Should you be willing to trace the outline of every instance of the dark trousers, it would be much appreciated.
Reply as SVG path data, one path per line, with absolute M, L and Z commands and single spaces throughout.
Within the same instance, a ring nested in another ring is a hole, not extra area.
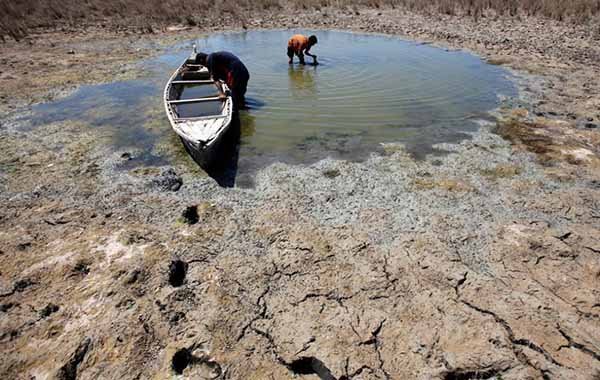
M 234 78 L 233 82 L 230 87 L 233 102 L 234 110 L 242 109 L 245 108 L 245 94 L 247 90 L 247 86 L 249 79 L 249 74 L 242 73 L 237 76 L 239 77 Z
M 304 53 L 303 55 L 302 51 L 295 51 L 292 47 L 288 47 L 287 51 L 287 55 L 290 59 L 291 61 L 293 58 L 295 53 L 297 55 L 301 64 L 304 64 Z

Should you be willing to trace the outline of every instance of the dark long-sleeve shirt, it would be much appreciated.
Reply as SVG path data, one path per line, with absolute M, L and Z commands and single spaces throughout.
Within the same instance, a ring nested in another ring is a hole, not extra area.
M 242 81 L 243 82 L 247 82 L 249 78 L 249 73 L 246 67 L 237 56 L 231 53 L 223 51 L 215 52 L 209 55 L 207 59 L 207 67 L 214 79 L 224 81 L 230 86 L 234 83 Z

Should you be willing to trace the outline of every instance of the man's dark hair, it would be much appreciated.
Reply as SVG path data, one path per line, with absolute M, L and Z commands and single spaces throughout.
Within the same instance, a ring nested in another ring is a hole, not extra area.
M 311 35 L 308 39 L 308 41 L 310 45 L 314 45 L 317 44 L 318 41 L 316 36 L 315 35 Z
M 197 64 L 206 65 L 208 56 L 206 53 L 203 53 L 201 52 L 196 54 L 196 62 Z

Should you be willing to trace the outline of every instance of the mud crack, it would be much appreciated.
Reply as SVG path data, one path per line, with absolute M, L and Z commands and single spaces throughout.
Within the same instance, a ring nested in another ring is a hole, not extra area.
M 460 300 L 461 303 L 474 310 L 482 314 L 490 316 L 505 330 L 508 338 L 512 345 L 512 349 L 515 356 L 522 364 L 533 368 L 541 372 L 543 379 L 547 377 L 546 371 L 533 364 L 518 346 L 527 347 L 543 355 L 547 361 L 562 368 L 564 366 L 558 362 L 544 349 L 530 340 L 522 338 L 523 339 L 516 339 L 513 331 L 510 325 L 503 319 L 493 312 L 476 306 L 464 300 Z
M 277 347 L 273 337 L 267 332 L 253 327 L 249 327 L 257 334 L 266 339 L 275 358 L 278 363 L 286 367 L 291 372 L 296 375 L 317 375 L 322 380 L 338 380 L 332 373 L 331 371 L 322 361 L 315 357 L 311 356 L 303 356 L 290 362 L 286 361 L 278 352 Z
M 379 364 L 379 369 L 384 375 L 386 379 L 390 379 L 390 375 L 387 372 L 384 367 L 384 361 L 381 354 L 381 348 L 382 344 L 379 338 L 380 333 L 386 320 L 387 319 L 382 319 L 378 325 L 371 333 L 371 337 L 368 339 L 359 343 L 359 346 L 364 345 L 373 345 Z M 354 332 L 358 335 L 356 331 L 353 326 L 351 326 Z
M 59 370 L 56 377 L 60 380 L 77 380 L 77 373 L 79 366 L 83 361 L 86 355 L 90 349 L 92 344 L 92 338 L 86 337 L 80 344 L 70 358 Z
M 572 337 L 565 332 L 559 325 L 558 330 L 564 338 L 568 341 L 568 345 L 563 345 L 558 348 L 558 350 L 565 348 L 574 348 L 581 351 L 586 354 L 598 361 L 600 361 L 600 354 L 594 351 L 588 347 L 580 343 L 574 341 Z
M 265 296 L 270 292 L 270 286 L 266 286 L 268 287 L 261 293 L 262 294 L 258 297 L 255 305 L 259 308 L 259 311 L 242 329 L 236 340 L 239 341 L 244 338 L 249 328 L 253 328 L 253 324 L 257 321 L 266 318 L 267 306 L 265 299 Z

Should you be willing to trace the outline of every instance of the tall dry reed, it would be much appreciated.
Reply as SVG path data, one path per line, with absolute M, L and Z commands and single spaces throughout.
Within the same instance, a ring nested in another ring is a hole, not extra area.
M 200 0 L 12 0 L 0 0 L 0 36 L 7 35 L 17 38 L 24 36 L 32 29 L 42 27 L 66 27 L 87 25 L 93 23 L 105 23 L 111 26 L 122 27 L 141 27 L 174 22 L 183 22 L 196 23 L 204 17 L 225 12 L 240 15 L 253 11 L 268 10 L 284 8 L 300 8 L 309 9 L 330 7 L 356 9 L 363 8 L 396 8 L 401 7 L 415 12 L 453 14 L 477 18 L 489 11 L 502 15 L 527 15 L 545 17 L 563 21 L 580 22 L 589 20 L 600 15 L 600 0 L 351 0 L 220 0 L 216 1 Z

